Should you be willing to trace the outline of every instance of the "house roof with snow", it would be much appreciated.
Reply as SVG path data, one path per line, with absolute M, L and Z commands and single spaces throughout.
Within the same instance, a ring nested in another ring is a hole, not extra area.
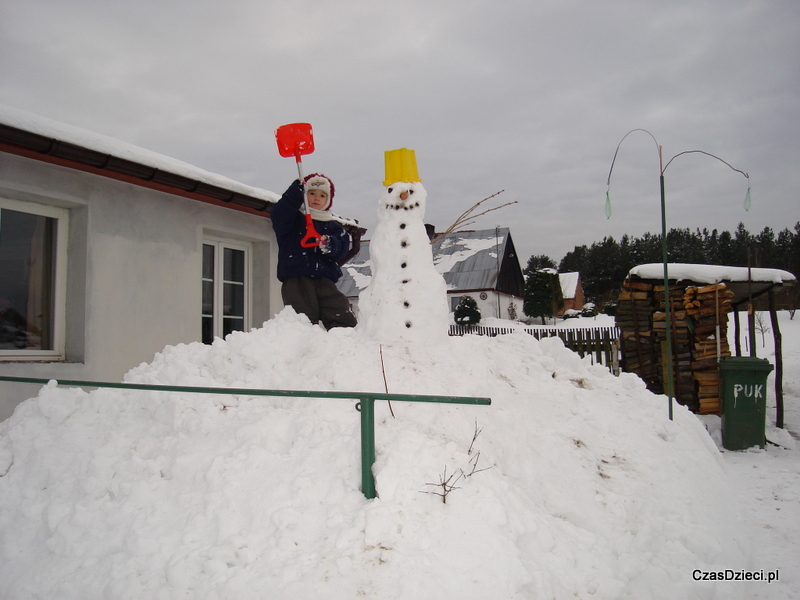
M 563 297 L 565 300 L 575 298 L 577 287 L 579 280 L 579 272 L 569 272 L 567 273 L 558 273 Z
M 522 297 L 524 289 L 524 280 L 509 228 L 495 228 L 486 230 L 455 232 L 451 233 L 431 245 L 435 269 L 444 277 L 449 292 L 491 290 Z M 355 297 L 368 286 L 371 279 L 371 266 L 368 241 L 362 241 L 360 252 L 343 267 L 343 276 L 337 286 L 347 297 Z
M 267 216 L 271 205 L 280 199 L 280 194 L 247 185 L 178 160 L 119 140 L 0 104 L 0 151 L 72 168 L 224 207 Z M 363 234 L 366 230 L 355 221 L 336 216 L 350 233 Z
M 0 150 L 85 171 L 190 198 L 252 212 L 267 212 L 270 205 L 280 198 L 278 194 L 246 185 L 172 158 L 99 134 L 0 104 Z

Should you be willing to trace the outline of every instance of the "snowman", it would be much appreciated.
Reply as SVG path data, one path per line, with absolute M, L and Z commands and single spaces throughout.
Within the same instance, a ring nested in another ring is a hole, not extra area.
M 418 177 L 414 150 L 402 149 L 385 152 L 386 170 L 385 189 L 379 200 L 375 231 L 370 243 L 372 276 L 370 284 L 359 296 L 359 326 L 368 336 L 383 342 L 406 341 L 433 343 L 446 339 L 449 325 L 446 282 L 434 268 L 431 244 L 424 223 L 427 193 Z

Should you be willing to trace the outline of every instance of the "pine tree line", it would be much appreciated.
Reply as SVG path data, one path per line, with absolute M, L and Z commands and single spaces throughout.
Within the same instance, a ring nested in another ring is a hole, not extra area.
M 751 235 L 741 222 L 734 233 L 703 230 L 671 229 L 667 234 L 668 262 L 737 266 L 748 266 L 748 254 L 750 258 L 750 266 L 755 267 L 783 269 L 800 278 L 800 220 L 794 226 L 793 231 L 787 228 L 776 234 L 767 226 L 758 235 Z M 661 236 L 648 233 L 639 238 L 624 235 L 618 242 L 612 237 L 606 237 L 590 246 L 577 246 L 562 259 L 558 268 L 559 272 L 579 272 L 586 297 L 600 307 L 617 296 L 620 286 L 630 269 L 640 264 L 659 263 L 663 260 Z M 552 261 L 547 256 L 532 256 L 525 271 L 526 275 L 536 268 L 549 265 Z

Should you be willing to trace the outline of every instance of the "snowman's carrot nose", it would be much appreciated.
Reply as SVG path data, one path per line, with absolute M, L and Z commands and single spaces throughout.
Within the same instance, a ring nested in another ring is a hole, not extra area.
M 400 198 L 405 201 L 408 197 L 409 193 L 408 191 L 405 191 L 400 194 Z

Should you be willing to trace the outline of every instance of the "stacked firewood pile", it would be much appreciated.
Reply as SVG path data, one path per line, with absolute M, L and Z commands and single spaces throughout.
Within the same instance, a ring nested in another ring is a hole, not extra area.
M 731 309 L 731 298 L 733 294 L 723 283 L 705 286 L 671 285 L 666 295 L 664 286 L 628 278 L 623 284 L 617 308 L 616 325 L 621 331 L 622 370 L 639 374 L 653 393 L 666 393 L 666 336 L 670 335 L 672 344 L 674 395 L 678 402 L 699 413 L 718 413 L 720 409 L 718 358 L 730 356 L 727 340 L 727 314 Z M 667 331 L 665 300 L 668 296 L 670 303 L 670 332 Z
M 695 412 L 698 409 L 694 381 L 691 371 L 692 351 L 692 337 L 687 313 L 683 308 L 683 299 L 685 286 L 672 285 L 669 290 L 671 325 L 671 332 L 673 367 L 674 397 L 682 404 L 686 405 Z M 655 337 L 660 349 L 665 352 L 667 331 L 664 286 L 654 286 L 654 302 L 656 309 L 653 316 L 653 326 Z
M 644 281 L 629 279 L 624 281 L 618 301 L 615 319 L 616 325 L 621 330 L 621 340 L 620 345 L 621 357 L 620 366 L 623 371 L 635 373 L 644 380 L 650 390 L 656 393 L 661 393 L 662 377 L 659 371 L 659 354 L 655 346 L 652 328 L 654 308 L 652 295 L 653 285 Z
M 719 413 L 721 408 L 719 393 L 720 388 L 718 360 L 731 355 L 727 340 L 727 331 L 728 313 L 732 310 L 731 303 L 733 293 L 723 283 L 699 287 L 692 286 L 686 289 L 683 300 L 684 309 L 693 323 L 692 360 L 691 369 L 693 378 L 697 382 L 698 412 L 702 414 Z

